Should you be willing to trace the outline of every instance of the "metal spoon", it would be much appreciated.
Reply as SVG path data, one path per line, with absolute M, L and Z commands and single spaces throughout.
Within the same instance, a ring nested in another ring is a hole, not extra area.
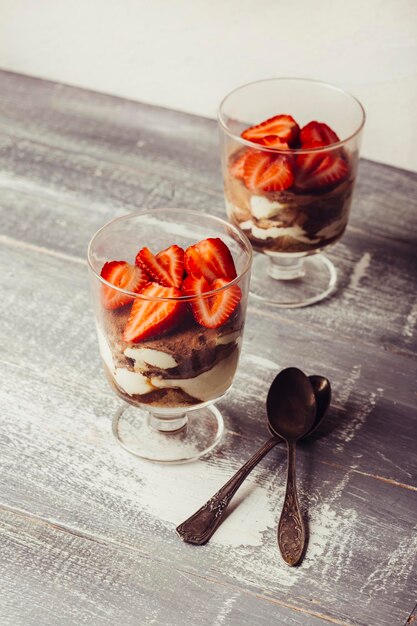
M 204 545 L 212 536 L 225 517 L 227 508 L 231 500 L 248 475 L 266 454 L 279 443 L 282 443 L 282 439 L 274 434 L 270 428 L 271 436 L 217 493 L 211 498 L 194 514 L 176 528 L 178 535 L 186 542 L 198 545 Z M 309 377 L 315 394 L 317 407 L 316 418 L 313 427 L 307 435 L 308 436 L 314 432 L 321 423 L 329 406 L 331 398 L 331 386 L 327 378 L 315 375 Z M 270 393 L 277 383 L 278 375 L 271 385 Z
M 296 485 L 295 462 L 295 453 L 297 441 L 311 430 L 315 420 L 317 408 L 313 387 L 310 380 L 298 368 L 290 368 L 278 375 L 275 386 L 269 392 L 267 400 L 267 409 L 270 426 L 277 436 L 281 437 L 287 442 L 288 459 L 287 482 L 284 503 L 278 527 L 278 542 L 282 557 L 288 565 L 294 566 L 301 560 L 305 545 L 305 528 L 299 505 Z

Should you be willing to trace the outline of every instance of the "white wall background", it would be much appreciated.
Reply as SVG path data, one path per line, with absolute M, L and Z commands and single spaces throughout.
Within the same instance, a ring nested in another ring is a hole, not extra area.
M 364 104 L 368 117 L 362 153 L 368 158 L 417 171 L 417 0 L 87 0 L 0 0 L 0 67 L 20 72 L 215 118 L 218 103 L 226 93 L 242 83 L 273 76 L 298 76 L 316 78 L 337 84 L 353 92 Z

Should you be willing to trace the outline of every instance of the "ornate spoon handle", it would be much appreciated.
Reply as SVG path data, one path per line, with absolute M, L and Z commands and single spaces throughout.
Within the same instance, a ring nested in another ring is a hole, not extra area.
M 177 533 L 185 542 L 197 545 L 203 545 L 209 540 L 223 520 L 226 510 L 231 500 L 238 489 L 248 475 L 265 455 L 276 445 L 283 440 L 273 436 L 260 448 L 254 454 L 236 473 L 217 493 L 213 496 L 195 513 L 176 528 Z
M 283 558 L 288 565 L 293 566 L 299 562 L 302 556 L 305 544 L 305 529 L 298 500 L 296 484 L 295 465 L 295 454 L 296 446 L 295 442 L 287 441 L 288 459 L 287 482 L 284 504 L 278 527 L 278 544 Z

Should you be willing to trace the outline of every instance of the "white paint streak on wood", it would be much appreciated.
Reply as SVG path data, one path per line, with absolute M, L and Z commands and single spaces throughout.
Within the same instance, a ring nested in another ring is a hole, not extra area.
M 366 593 L 373 597 L 381 591 L 386 591 L 388 586 L 391 594 L 398 590 L 399 593 L 401 588 L 405 585 L 414 569 L 417 556 L 417 525 L 401 540 L 397 548 L 387 557 L 379 562 L 378 566 L 370 576 L 361 589 L 361 593 Z
M 342 406 L 346 405 L 355 386 L 361 374 L 361 365 L 358 364 L 353 366 L 351 373 L 346 379 L 343 385 L 338 394 L 339 401 Z
M 316 504 L 311 507 L 310 532 L 309 546 L 305 561 L 312 564 L 320 561 L 323 574 L 323 576 L 329 575 L 336 581 L 340 580 L 346 570 L 350 565 L 353 555 L 353 550 L 356 533 L 356 525 L 358 518 L 358 512 L 352 508 L 344 508 L 339 504 L 344 491 L 349 482 L 351 476 L 348 471 L 337 484 L 326 495 L 323 500 L 319 498 Z
M 383 389 L 378 387 L 375 392 L 370 392 L 368 398 L 360 403 L 360 407 L 356 409 L 354 415 L 350 414 L 351 410 L 347 410 L 347 415 L 348 419 L 345 425 L 336 431 L 335 436 L 339 439 L 339 443 L 336 444 L 336 448 L 339 452 L 343 451 L 345 444 L 351 441 L 362 427 L 365 422 L 367 417 L 375 407 L 378 399 L 383 393 Z M 359 364 L 353 367 L 351 374 L 347 379 L 339 394 L 339 400 L 342 406 L 346 407 L 357 382 L 361 375 L 362 368 Z
M 417 321 L 417 301 L 412 306 L 410 311 L 407 317 L 403 330 L 403 336 L 407 338 L 412 338 L 414 334 L 415 328 Z
M 369 394 L 369 398 L 361 404 L 360 408 L 357 409 L 354 416 L 352 416 L 345 426 L 339 429 L 336 434 L 340 442 L 335 445 L 338 451 L 343 451 L 345 444 L 350 442 L 357 434 L 364 424 L 368 415 L 370 414 L 376 405 L 378 395 L 375 391 Z
M 167 468 L 141 463 L 140 473 L 143 483 L 141 489 L 141 500 L 146 510 L 154 517 L 164 521 L 169 528 L 182 521 L 201 506 L 232 475 L 236 468 L 226 460 L 217 466 L 207 465 L 202 462 L 195 463 L 191 472 L 188 467 L 182 466 Z M 276 517 L 274 513 L 276 501 L 271 501 L 267 489 L 260 487 L 251 476 L 239 493 L 246 496 L 233 513 L 233 517 L 221 526 L 213 537 L 210 543 L 228 547 L 251 546 L 261 546 L 263 542 L 263 533 L 267 527 L 273 527 Z
M 398 470 L 403 473 L 411 479 L 413 479 L 413 475 L 409 472 L 401 465 L 396 463 L 385 455 L 380 450 L 376 449 L 375 452 L 376 452 L 378 456 Z
M 15 196 L 16 203 L 18 203 L 20 197 L 25 196 L 31 197 L 34 202 L 38 195 L 43 201 L 47 200 L 61 206 L 66 206 L 73 210 L 86 210 L 85 202 L 83 198 L 77 197 L 76 191 L 69 193 L 67 189 L 62 189 L 8 173 L 0 173 L 0 189 L 12 192 Z M 89 204 L 89 208 L 99 212 L 107 204 L 102 201 L 98 202 L 92 200 Z M 107 206 L 114 209 L 110 203 Z
M 231 596 L 226 599 L 222 605 L 212 626 L 222 626 L 226 623 L 226 619 L 232 611 L 234 605 L 240 596 L 240 592 L 234 592 Z
M 71 255 L 48 248 L 19 240 L 0 234 L 0 243 L 10 247 L 21 248 L 29 252 L 33 252 L 37 254 L 43 254 L 66 261 L 83 265 L 87 264 L 86 259 Z
M 368 251 L 361 256 L 361 257 L 354 267 L 346 293 L 347 297 L 352 297 L 354 291 L 361 287 L 360 286 L 361 280 L 365 277 L 371 261 L 371 255 Z

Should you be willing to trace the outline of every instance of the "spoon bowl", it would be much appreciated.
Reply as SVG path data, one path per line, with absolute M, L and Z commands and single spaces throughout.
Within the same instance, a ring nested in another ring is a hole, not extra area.
M 321 424 L 326 414 L 331 402 L 331 385 L 329 380 L 325 377 L 317 375 L 312 375 L 308 377 L 312 385 L 316 401 L 316 418 L 312 427 L 305 437 L 310 436 Z
M 326 377 L 318 375 L 312 375 L 308 377 L 311 383 L 316 401 L 316 416 L 312 428 L 300 439 L 306 439 L 317 430 L 323 421 L 331 402 L 331 386 L 330 382 Z M 268 421 L 268 428 L 272 436 L 279 437 L 272 429 Z M 280 443 L 284 441 L 281 436 L 279 438 Z
M 276 435 L 287 441 L 295 442 L 310 431 L 313 427 L 317 414 L 317 405 L 313 386 L 308 377 L 298 368 L 286 368 L 277 375 L 270 388 L 267 398 L 267 414 L 269 427 Z

